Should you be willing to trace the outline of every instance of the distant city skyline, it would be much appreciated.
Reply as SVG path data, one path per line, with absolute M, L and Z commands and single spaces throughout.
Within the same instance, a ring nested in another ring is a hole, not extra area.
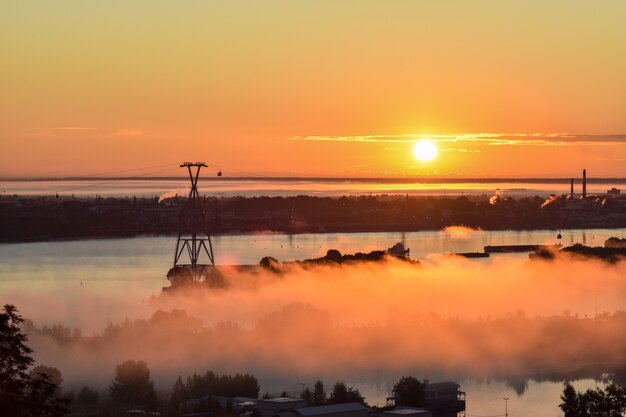
M 262 176 L 519 178 L 576 176 L 583 166 L 595 177 L 626 177 L 626 120 L 624 113 L 626 58 L 626 3 L 616 0 L 594 4 L 582 0 L 545 2 L 440 1 L 340 2 L 163 2 L 143 0 L 89 3 L 73 0 L 62 3 L 45 0 L 33 2 L 3 2 L 0 6 L 0 88 L 0 176 L 49 176 L 86 175 L 196 159 Z M 434 141 L 439 152 L 433 160 L 425 163 L 413 157 L 412 146 L 419 139 Z

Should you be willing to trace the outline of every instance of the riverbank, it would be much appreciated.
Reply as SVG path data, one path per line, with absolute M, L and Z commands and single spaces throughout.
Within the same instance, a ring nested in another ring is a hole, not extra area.
M 546 230 L 626 227 L 626 200 L 619 198 L 592 197 L 586 200 L 544 199 L 537 197 L 514 198 L 497 196 L 422 197 L 381 195 L 337 198 L 307 196 L 285 197 L 226 197 L 205 199 L 205 213 L 212 235 L 275 233 L 290 234 L 314 233 L 404 232 L 439 230 L 452 225 L 460 225 L 481 230 Z M 144 236 L 175 236 L 178 231 L 178 212 L 187 199 L 175 196 L 166 199 L 133 197 L 117 198 L 27 197 L 5 196 L 0 198 L 0 242 L 6 243 L 95 238 L 114 238 Z

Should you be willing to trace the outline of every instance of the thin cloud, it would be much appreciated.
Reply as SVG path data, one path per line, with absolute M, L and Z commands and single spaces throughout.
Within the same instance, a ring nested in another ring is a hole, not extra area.
M 441 152 L 451 152 L 470 153 L 480 153 L 481 151 L 476 149 L 456 148 L 449 148 L 445 149 L 438 150 Z
M 61 131 L 93 131 L 98 130 L 98 128 L 92 127 L 52 127 L 54 128 L 50 128 L 50 130 Z
M 433 140 L 439 142 L 449 142 L 453 143 L 466 142 L 475 142 L 493 146 L 506 145 L 555 145 L 590 144 L 600 145 L 615 144 L 626 144 L 626 134 L 612 134 L 600 135 L 557 133 L 478 133 L 474 134 L 436 134 L 430 135 L 426 134 L 410 135 L 371 135 L 349 136 L 296 136 L 288 138 L 289 140 L 304 141 L 347 142 L 376 143 L 408 143 L 424 139 Z
M 626 158 L 612 158 L 597 157 L 594 159 L 598 160 L 605 161 L 626 161 Z
M 116 132 L 115 133 L 116 136 L 143 136 L 144 132 L 140 130 L 128 129 L 123 129 Z

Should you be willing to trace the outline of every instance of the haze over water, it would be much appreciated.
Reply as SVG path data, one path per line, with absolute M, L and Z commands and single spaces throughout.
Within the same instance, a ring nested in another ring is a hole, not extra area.
M 514 271 L 528 269 L 527 254 L 494 256 L 488 260 L 455 261 L 439 256 L 443 252 L 481 251 L 484 245 L 543 243 L 557 243 L 556 231 L 478 231 L 460 228 L 452 228 L 438 232 L 326 234 L 281 235 L 269 234 L 223 236 L 213 237 L 218 264 L 255 264 L 262 256 L 273 256 L 282 261 L 321 256 L 332 247 L 345 253 L 386 248 L 402 240 L 411 250 L 412 258 L 421 260 L 427 277 L 452 264 L 450 272 L 438 278 L 422 290 L 413 290 L 402 272 L 383 268 L 376 272 L 361 271 L 350 274 L 356 283 L 363 279 L 363 288 L 331 288 L 325 281 L 309 282 L 310 278 L 285 277 L 273 285 L 288 285 L 274 295 L 266 294 L 262 287 L 249 295 L 241 291 L 219 293 L 198 305 L 186 305 L 190 315 L 200 317 L 206 326 L 214 326 L 224 321 L 250 328 L 267 316 L 295 306 L 302 302 L 333 314 L 333 324 L 343 326 L 367 322 L 382 307 L 390 302 L 403 309 L 409 306 L 446 317 L 463 317 L 465 321 L 484 313 L 498 318 L 521 310 L 531 317 L 537 313 L 543 316 L 560 315 L 565 309 L 581 316 L 593 316 L 596 310 L 611 312 L 620 309 L 625 303 L 624 287 L 599 286 L 582 294 L 576 291 L 556 298 L 555 288 L 563 288 L 560 279 L 537 278 L 542 268 L 531 267 L 527 278 L 537 286 L 526 295 L 511 276 Z M 107 323 L 121 323 L 124 319 L 149 318 L 157 308 L 181 308 L 175 304 L 169 307 L 153 305 L 152 297 L 158 295 L 167 282 L 165 275 L 171 264 L 175 239 L 171 237 L 143 237 L 139 238 L 10 244 L 0 245 L 0 295 L 21 307 L 22 313 L 40 326 L 60 324 L 81 329 L 86 333 L 101 332 Z M 455 377 L 467 393 L 467 415 L 500 415 L 501 397 L 512 397 L 510 405 L 521 416 L 543 415 L 557 416 L 559 412 L 556 407 L 562 387 L 561 382 L 529 382 L 521 396 L 514 387 L 485 374 L 485 379 L 460 375 Z M 383 404 L 395 377 L 411 372 L 410 366 L 400 373 L 370 370 L 365 365 L 360 371 L 345 369 L 335 376 L 330 370 L 307 371 L 292 369 L 287 364 L 269 372 L 261 368 L 255 371 L 265 391 L 296 391 L 300 382 L 322 378 L 329 384 L 339 377 L 359 388 L 371 404 Z M 582 243 L 599 246 L 609 236 L 626 237 L 626 229 L 561 230 L 563 244 Z M 81 371 L 72 369 L 64 359 L 40 346 L 35 355 L 43 362 L 60 368 L 69 380 L 77 378 Z M 172 374 L 161 362 L 148 359 L 158 386 L 168 389 Z M 484 309 L 479 307 L 468 292 L 459 298 L 459 293 L 476 285 L 485 290 L 493 287 L 493 294 L 483 299 Z M 253 360 L 247 365 L 225 362 L 213 363 L 210 368 L 229 372 L 244 371 L 256 366 Z M 354 306 L 322 300 L 341 296 L 344 291 L 352 295 Z M 407 334 L 403 337 L 419 337 L 421 349 L 427 348 L 432 334 Z M 595 386 L 592 380 L 583 380 L 574 384 L 581 389 Z M 452 377 L 421 373 L 415 374 L 435 380 Z M 395 285 L 401 285 L 410 294 L 408 299 L 403 298 Z M 496 295 L 511 293 L 511 289 L 518 294 L 508 301 Z M 173 372 L 184 373 L 187 365 L 178 364 Z M 548 300 L 541 302 L 539 294 L 547 291 Z M 376 304 L 369 304 L 372 295 L 378 300 Z M 287 336 L 294 329 L 284 328 Z M 306 355 L 310 360 L 317 355 L 310 353 Z

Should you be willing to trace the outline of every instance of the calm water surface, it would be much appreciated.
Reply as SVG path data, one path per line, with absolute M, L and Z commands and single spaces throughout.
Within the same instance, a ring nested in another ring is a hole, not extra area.
M 159 236 L 117 239 L 85 240 L 27 243 L 0 244 L 0 293 L 17 288 L 33 289 L 50 288 L 67 281 L 87 281 L 103 287 L 135 285 L 150 295 L 166 283 L 164 276 L 172 264 L 176 238 Z M 424 261 L 430 254 L 464 252 L 482 252 L 485 245 L 542 244 L 561 243 L 566 246 L 578 243 L 594 246 L 602 246 L 605 240 L 611 236 L 626 237 L 626 229 L 587 229 L 583 230 L 483 231 L 457 232 L 435 231 L 412 232 L 299 234 L 295 235 L 273 234 L 261 234 L 216 236 L 212 238 L 215 250 L 216 263 L 221 265 L 244 264 L 257 264 L 262 257 L 271 256 L 281 261 L 285 261 L 323 256 L 327 250 L 333 248 L 345 253 L 385 249 L 401 241 L 411 250 L 411 258 Z M 526 258 L 527 253 L 512 255 L 492 255 L 497 256 L 514 256 Z M 475 262 L 490 262 L 486 259 Z M 563 236 L 557 240 L 557 233 Z

